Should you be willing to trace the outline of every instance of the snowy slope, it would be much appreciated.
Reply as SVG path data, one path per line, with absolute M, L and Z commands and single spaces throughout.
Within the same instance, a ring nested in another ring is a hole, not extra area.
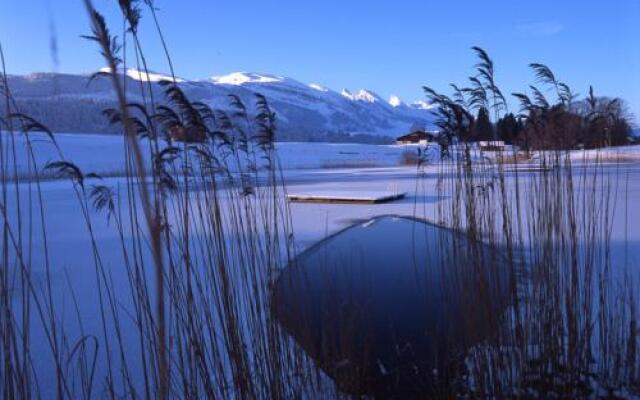
M 433 119 L 428 106 L 422 102 L 406 103 L 394 96 L 388 102 L 372 91 L 364 89 L 352 92 L 347 89 L 337 92 L 316 83 L 306 84 L 291 78 L 267 74 L 237 72 L 228 75 L 193 81 L 177 78 L 178 83 L 191 100 L 204 102 L 218 109 L 229 110 L 229 94 L 237 95 L 250 106 L 255 100 L 254 93 L 260 93 L 266 96 L 276 113 L 280 138 L 288 140 L 304 140 L 310 137 L 331 133 L 365 134 L 395 136 L 406 133 L 416 123 L 431 126 Z M 22 111 L 40 120 L 52 130 L 62 132 L 114 132 L 114 128 L 108 128 L 100 113 L 103 109 L 114 105 L 115 98 L 109 82 L 105 77 L 90 81 L 88 75 L 39 73 L 23 76 L 9 76 L 9 83 Z M 166 74 L 146 73 L 134 70 L 127 70 L 126 85 L 130 101 L 140 101 L 140 85 L 149 82 L 154 88 L 154 101 L 163 102 L 163 96 L 158 81 L 169 78 Z

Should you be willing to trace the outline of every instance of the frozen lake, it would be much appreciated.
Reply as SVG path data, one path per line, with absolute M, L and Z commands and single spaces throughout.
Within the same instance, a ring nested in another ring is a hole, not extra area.
M 290 203 L 290 210 L 296 250 L 300 252 L 327 236 L 356 223 L 365 223 L 374 217 L 385 215 L 416 217 L 437 222 L 437 209 L 451 202 L 450 198 L 438 196 L 436 188 L 438 173 L 436 166 L 426 168 L 419 177 L 415 167 L 345 168 L 292 170 L 284 171 L 288 191 L 310 193 L 321 191 L 327 192 L 346 187 L 350 190 L 408 192 L 407 196 L 399 201 L 383 204 L 326 204 Z M 97 311 L 100 307 L 96 294 L 98 290 L 96 272 L 93 266 L 93 253 L 87 230 L 70 182 L 58 180 L 41 183 L 45 210 L 47 239 L 46 248 L 49 254 L 51 278 L 55 303 L 61 312 L 58 323 L 64 325 L 71 341 L 80 336 L 92 335 L 101 336 L 101 317 Z M 640 211 L 635 205 L 640 197 L 640 164 L 613 164 L 603 167 L 602 171 L 619 181 L 619 195 L 616 200 L 611 239 L 613 275 L 620 279 L 628 279 L 622 273 L 627 266 L 634 273 L 629 279 L 636 279 L 640 268 Z M 103 215 L 90 210 L 97 247 L 100 251 L 103 264 L 114 287 L 117 306 L 123 310 L 123 324 L 125 328 L 133 323 L 125 315 L 132 313 L 127 272 L 122 263 L 122 247 L 117 228 Z M 34 275 L 43 278 L 36 285 L 43 286 L 46 267 L 42 255 L 45 249 L 41 228 L 37 224 L 29 228 L 34 232 L 30 243 L 30 262 Z M 47 365 L 50 361 L 50 349 L 43 332 L 34 322 L 32 332 L 32 350 L 36 365 Z M 19 193 L 23 215 L 39 212 L 35 207 L 28 208 L 29 184 L 20 184 L 8 194 L 12 198 Z M 40 377 L 42 394 L 51 394 L 52 387 L 47 387 L 47 382 L 54 382 L 54 370 L 43 368 Z M 134 329 L 121 329 L 122 342 L 130 344 L 134 350 L 137 337 Z M 97 361 L 97 377 L 104 374 L 105 356 L 101 347 Z M 117 189 L 124 186 L 122 178 L 106 178 L 105 183 Z M 127 352 L 128 361 L 134 366 L 138 364 L 138 353 Z M 527 179 L 538 172 L 520 172 L 520 179 Z M 576 192 L 590 189 L 577 182 Z M 15 218 L 15 209 L 7 209 L 8 218 Z M 139 375 L 141 371 L 131 371 L 133 376 Z M 144 250 L 141 257 L 148 257 Z

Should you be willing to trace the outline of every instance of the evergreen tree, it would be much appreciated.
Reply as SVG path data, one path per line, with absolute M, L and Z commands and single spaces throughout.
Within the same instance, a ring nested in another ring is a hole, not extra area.
M 478 140 L 487 141 L 494 140 L 494 131 L 493 126 L 489 118 L 488 110 L 482 106 L 478 111 L 478 113 L 475 124 L 475 139 Z
M 499 120 L 497 124 L 497 135 L 499 139 L 503 141 L 507 144 L 512 144 L 514 140 L 518 137 L 521 129 L 521 122 L 517 121 L 515 117 L 511 112 Z
M 610 145 L 615 146 L 620 146 L 629 144 L 631 142 L 630 138 L 631 134 L 631 128 L 629 124 L 626 119 L 622 118 L 620 119 L 616 119 L 612 122 L 610 127 L 608 129 Z

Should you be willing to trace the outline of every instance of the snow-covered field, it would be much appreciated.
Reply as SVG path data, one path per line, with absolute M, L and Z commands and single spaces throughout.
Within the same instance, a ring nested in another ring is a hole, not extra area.
M 400 164 L 402 155 L 404 151 L 417 152 L 417 145 L 389 145 L 343 144 L 300 142 L 284 142 L 275 144 L 282 169 L 346 168 L 396 166 Z M 122 136 L 97 134 L 56 134 L 55 139 L 65 159 L 73 162 L 85 173 L 93 172 L 105 176 L 124 176 L 124 142 Z M 37 165 L 44 166 L 47 162 L 60 160 L 60 156 L 47 134 L 33 133 L 28 136 L 33 145 Z M 27 137 L 23 134 L 16 134 L 15 139 L 18 160 L 17 165 L 19 175 L 25 177 L 34 175 L 29 170 L 29 159 L 26 151 Z M 10 136 L 3 134 L 6 142 Z M 145 147 L 148 142 L 143 139 L 142 143 Z
M 344 143 L 280 142 L 275 144 L 280 164 L 283 170 L 366 168 L 393 167 L 402 165 L 404 156 L 409 153 L 416 154 L 420 145 L 377 145 Z M 56 134 L 55 139 L 65 159 L 73 162 L 85 173 L 93 172 L 103 176 L 111 177 L 124 176 L 124 142 L 122 136 L 97 134 Z M 640 146 L 623 147 L 596 150 L 572 151 L 571 158 L 576 161 L 588 161 L 598 158 L 608 162 L 640 162 Z M 29 139 L 33 145 L 36 162 L 41 168 L 49 161 L 57 161 L 61 157 L 48 136 L 40 133 L 30 133 Z M 18 175 L 23 178 L 31 177 L 35 174 L 29 168 L 30 161 L 26 149 L 27 137 L 23 134 L 15 134 Z M 439 152 L 434 144 L 430 149 L 429 159 L 433 161 L 438 158 Z M 534 153 L 532 162 L 539 158 L 539 154 Z M 4 141 L 9 141 L 9 135 L 3 134 Z M 147 140 L 142 140 L 143 147 L 147 145 Z M 490 156 L 490 152 L 483 155 Z

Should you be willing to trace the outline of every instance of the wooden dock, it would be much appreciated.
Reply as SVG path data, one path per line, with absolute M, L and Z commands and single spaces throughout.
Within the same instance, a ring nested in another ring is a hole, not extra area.
M 289 201 L 294 202 L 323 203 L 343 203 L 366 204 L 374 204 L 390 202 L 404 198 L 407 192 L 385 192 L 381 191 L 377 192 L 369 191 L 324 191 L 326 192 L 306 193 L 301 193 L 289 194 L 287 197 Z

